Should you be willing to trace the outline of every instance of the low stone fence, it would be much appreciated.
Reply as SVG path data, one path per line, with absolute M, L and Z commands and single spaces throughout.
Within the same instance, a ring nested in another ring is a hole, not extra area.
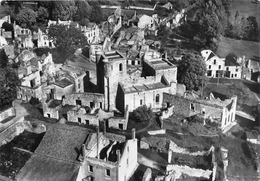
M 15 117 L 16 121 L 15 120 L 14 124 L 10 125 L 10 126 L 0 133 L 0 146 L 9 142 L 16 136 L 23 132 L 24 130 L 23 126 L 22 125 L 23 120 L 24 122 L 24 117 Z
M 15 116 L 15 111 L 13 107 L 11 107 L 1 112 L 0 113 L 0 122 L 1 122 L 5 119 L 12 116 Z

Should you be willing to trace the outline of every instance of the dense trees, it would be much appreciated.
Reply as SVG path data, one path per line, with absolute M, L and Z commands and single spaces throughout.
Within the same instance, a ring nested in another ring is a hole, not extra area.
M 200 55 L 192 53 L 187 53 L 187 54 L 183 56 L 181 61 L 178 64 L 178 73 L 177 78 L 179 83 L 181 83 L 185 84 L 186 88 L 190 90 L 198 90 L 202 84 L 203 81 L 205 81 L 205 77 L 206 71 L 207 70 L 205 62 Z
M 47 8 L 43 7 L 39 7 L 38 11 L 37 22 L 42 22 L 43 23 L 47 21 L 49 17 L 49 12 Z
M 195 7 L 193 7 L 197 10 L 195 11 L 193 19 L 194 19 L 194 24 L 191 24 L 195 27 L 197 31 L 194 37 L 194 40 L 196 44 L 202 48 L 208 48 L 214 51 L 216 50 L 218 42 L 219 39 L 221 34 L 223 34 L 225 28 L 227 24 L 226 11 L 221 1 L 215 0 L 205 1 L 207 0 L 201 0 L 197 2 Z
M 8 58 L 5 53 L 4 49 L 3 48 L 0 52 L 0 107 L 2 108 L 11 103 L 16 97 L 17 86 L 18 86 L 20 82 L 16 72 L 9 64 L 8 66 Z
M 57 48 L 58 53 L 64 58 L 68 58 L 68 56 L 74 53 L 77 48 L 81 48 L 85 46 L 87 44 L 87 40 L 80 30 L 73 26 L 57 25 L 51 25 L 49 28 L 48 33 L 49 37 L 54 39 L 54 43 Z
M 132 112 L 132 117 L 135 121 L 140 122 L 148 122 L 152 120 L 154 115 L 151 109 L 152 108 L 148 108 L 146 105 L 142 105 L 144 106 L 141 106 L 136 109 Z
M 103 19 L 103 15 L 102 10 L 99 4 L 95 4 L 92 6 L 92 10 L 90 16 L 90 20 L 91 22 L 100 23 Z
M 83 19 L 89 19 L 92 9 L 88 3 L 87 1 L 83 1 L 79 0 L 75 2 L 75 4 L 77 8 L 77 9 L 74 15 L 73 16 L 74 21 L 81 21 Z
M 102 11 L 100 6 L 98 2 L 92 2 L 90 6 L 87 1 L 77 0 L 75 0 L 70 1 L 40 1 L 38 4 L 40 13 L 41 14 L 40 12 L 45 12 L 47 8 L 48 13 L 45 14 L 47 14 L 49 19 L 56 20 L 60 19 L 61 20 L 73 20 L 83 25 L 86 25 L 89 20 L 94 22 L 99 23 L 102 21 L 103 17 Z M 40 9 L 41 7 L 46 9 Z
M 36 12 L 33 10 L 29 8 L 23 8 L 18 12 L 20 13 L 16 14 L 15 19 L 18 23 L 24 27 L 29 27 L 33 25 L 36 21 L 37 16 L 37 12 Z
M 73 1 L 53 1 L 52 10 L 51 15 L 52 19 L 56 20 L 59 19 L 64 21 L 65 20 L 73 19 L 72 18 L 73 15 L 76 11 L 75 2 Z
M 241 16 L 238 11 L 237 11 L 234 17 L 234 19 L 233 23 L 230 22 L 225 32 L 225 35 L 231 38 L 247 40 L 252 41 L 259 41 L 258 36 L 259 36 L 258 25 L 256 18 L 257 17 L 252 16 L 248 16 L 247 19 L 245 16 Z

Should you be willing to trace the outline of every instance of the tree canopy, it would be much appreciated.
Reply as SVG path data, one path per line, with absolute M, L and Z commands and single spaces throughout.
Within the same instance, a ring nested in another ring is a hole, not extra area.
M 201 56 L 197 54 L 192 53 L 188 53 L 183 56 L 181 61 L 179 61 L 178 66 L 178 71 L 177 78 L 179 83 L 183 83 L 189 91 L 190 90 L 198 90 L 202 84 L 202 83 L 205 79 L 205 75 L 207 70 L 205 62 Z
M 141 106 L 135 109 L 132 114 L 133 119 L 135 119 L 135 121 L 140 122 L 148 122 L 152 120 L 154 115 L 150 107 L 149 109 L 146 105 L 142 105 L 144 106 Z
M 35 12 L 35 11 L 31 9 L 26 7 L 27 8 L 23 8 L 18 12 L 20 13 L 16 14 L 15 19 L 18 23 L 24 27 L 29 27 L 35 23 L 36 21 L 37 16 L 37 12 Z
M 0 52 L 0 106 L 1 108 L 7 105 L 13 101 L 16 97 L 17 88 L 20 83 L 19 79 L 15 70 L 9 65 L 8 64 L 8 58 L 5 53 L 4 49 L 3 48 Z
M 89 18 L 91 22 L 94 22 L 98 24 L 103 20 L 103 15 L 102 10 L 99 4 L 94 4 L 92 8 L 91 15 L 90 13 L 90 18 Z
M 88 3 L 89 2 L 85 1 L 77 0 L 79 1 L 75 1 L 75 5 L 77 8 L 77 9 L 74 15 L 73 16 L 74 21 L 81 21 L 83 19 L 89 19 L 92 9 Z
M 74 53 L 77 48 L 81 48 L 87 45 L 87 40 L 86 38 L 80 30 L 73 26 L 57 25 L 51 25 L 48 30 L 48 36 L 53 39 L 54 39 L 54 43 L 57 48 L 58 53 L 64 58 L 68 58 L 68 56 Z
M 43 7 L 39 7 L 38 12 L 37 21 L 42 22 L 44 22 L 48 20 L 49 16 L 49 12 L 47 8 Z
M 73 15 L 76 11 L 75 2 L 73 1 L 53 1 L 52 10 L 51 15 L 52 19 L 57 20 L 59 19 L 64 21 L 67 20 L 71 19 Z
M 241 39 L 251 41 L 259 41 L 259 37 L 258 24 L 256 18 L 257 17 L 251 16 L 246 17 L 243 15 L 239 15 L 241 14 L 237 11 L 234 17 L 234 21 L 231 23 L 230 21 L 227 28 L 225 32 L 225 36 L 236 39 Z

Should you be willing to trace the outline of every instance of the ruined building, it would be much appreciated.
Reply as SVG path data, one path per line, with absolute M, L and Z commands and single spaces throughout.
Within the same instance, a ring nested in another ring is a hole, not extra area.
M 103 181 L 107 180 L 120 181 L 125 181 L 129 180 L 132 175 L 135 171 L 138 166 L 137 159 L 137 140 L 135 137 L 135 131 L 133 128 L 132 133 L 132 137 L 129 141 L 123 136 L 110 133 L 102 132 L 104 133 L 99 132 L 95 133 L 89 135 L 85 144 L 82 145 L 82 156 L 78 159 L 80 159 L 82 163 L 79 172 L 78 176 L 77 181 L 88 180 L 92 180 Z
M 52 99 L 61 100 L 63 96 L 69 93 L 76 92 L 83 92 L 84 88 L 83 77 L 86 75 L 85 72 L 79 70 L 65 65 L 54 64 L 52 60 L 52 56 L 50 53 L 46 56 L 40 57 L 37 56 L 32 52 L 25 50 L 17 57 L 16 61 L 20 61 L 21 65 L 18 70 L 18 76 L 21 81 L 21 85 L 17 92 L 17 98 L 22 100 L 29 101 L 32 97 L 40 99 L 44 98 L 48 100 Z
M 165 59 L 160 58 L 150 59 L 144 60 L 142 68 L 134 70 L 129 71 L 126 58 L 118 51 L 109 51 L 105 52 L 97 52 L 97 88 L 99 93 L 104 94 L 104 110 L 113 110 L 117 109 L 123 113 L 127 105 L 129 109 L 127 110 L 132 111 L 138 107 L 146 104 L 148 106 L 152 108 L 160 108 L 162 104 L 163 92 L 173 94 L 179 93 L 179 90 L 182 90 L 183 85 L 177 84 L 177 67 Z
M 176 114 L 180 114 L 185 116 L 186 117 L 190 117 L 196 115 L 200 115 L 206 119 L 208 119 L 212 122 L 216 122 L 223 131 L 234 123 L 237 103 L 237 96 L 234 96 L 229 99 L 227 99 L 223 101 L 218 98 L 217 100 L 211 93 L 210 98 L 204 99 L 191 95 L 193 94 L 189 95 L 186 93 L 182 98 L 182 96 L 167 94 L 169 93 L 164 93 L 163 98 L 163 102 L 164 102 L 168 105 L 172 105 L 174 106 L 173 110 Z

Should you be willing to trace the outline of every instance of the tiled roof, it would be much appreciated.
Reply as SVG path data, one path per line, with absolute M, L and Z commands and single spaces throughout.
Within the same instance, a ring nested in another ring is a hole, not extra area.
M 54 84 L 60 87 L 64 88 L 68 86 L 74 84 L 72 82 L 65 78 L 62 79 L 58 81 L 54 82 Z
M 78 158 L 78 154 L 77 150 L 80 150 L 82 145 L 87 137 L 89 133 L 87 129 L 70 125 L 56 125 L 58 126 L 53 126 L 48 128 L 40 144 L 36 150 L 35 153 L 46 156 L 46 157 L 50 157 L 67 162 L 72 162 L 72 163 L 76 162 L 77 156 Z
M 239 66 L 239 64 L 237 62 L 237 56 L 233 54 L 229 54 L 226 58 L 225 61 L 225 66 Z
M 31 156 L 31 157 L 26 163 L 24 167 L 21 169 L 16 178 L 20 181 L 50 181 L 76 181 L 77 176 L 79 171 L 79 165 L 62 161 L 63 160 L 57 160 L 53 158 L 44 156 L 44 155 L 35 154 Z

